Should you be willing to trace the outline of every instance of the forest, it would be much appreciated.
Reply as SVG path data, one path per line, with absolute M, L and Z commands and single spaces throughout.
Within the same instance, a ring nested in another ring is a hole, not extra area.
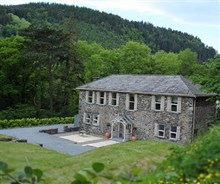
M 185 76 L 197 83 L 202 85 L 204 91 L 217 93 L 216 99 L 220 93 L 220 55 L 216 53 L 215 49 L 207 46 L 198 38 L 186 33 L 182 33 L 174 30 L 156 27 L 149 23 L 143 22 L 136 22 L 123 19 L 118 16 L 85 8 L 57 4 L 39 3 L 32 3 L 30 4 L 11 6 L 0 6 L 0 84 L 1 88 L 0 95 L 0 119 L 13 119 L 29 117 L 35 117 L 39 118 L 48 117 L 59 117 L 72 116 L 77 113 L 78 103 L 78 92 L 75 88 L 89 81 L 94 77 L 104 77 L 113 74 L 163 74 L 172 75 L 176 74 Z

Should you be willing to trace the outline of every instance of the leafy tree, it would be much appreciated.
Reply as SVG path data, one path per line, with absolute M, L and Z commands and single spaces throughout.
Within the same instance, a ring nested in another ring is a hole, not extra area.
M 20 19 L 19 17 L 11 13 L 9 13 L 9 17 L 10 15 L 12 20 L 7 24 L 3 27 L 2 33 L 3 37 L 7 37 L 13 35 L 19 35 L 19 31 L 26 28 L 30 26 L 30 23 L 23 18 Z
M 151 49 L 147 46 L 145 44 L 141 44 L 136 42 L 129 41 L 123 46 L 119 49 L 118 50 L 118 61 L 115 62 L 119 62 L 119 73 L 124 74 L 145 74 L 154 72 L 152 70 L 151 53 Z
M 189 76 L 193 74 L 194 70 L 194 66 L 196 65 L 197 61 L 197 55 L 194 51 L 193 53 L 190 49 L 185 49 L 185 50 L 180 52 L 179 55 L 179 59 L 181 63 L 179 73 L 185 76 Z
M 85 70 L 84 77 L 85 82 L 89 82 L 94 77 L 101 76 L 101 75 L 103 72 L 103 64 L 104 59 L 101 55 L 104 51 L 105 49 L 100 45 L 95 43 L 89 44 L 85 41 L 78 41 L 77 44 L 77 53 L 82 60 L 84 65 Z
M 213 93 L 213 92 L 217 94 L 217 98 L 219 98 L 220 94 L 220 56 L 219 54 L 215 56 L 215 58 L 210 60 L 203 65 L 203 70 L 200 70 L 200 73 L 192 76 L 192 78 L 195 82 L 199 83 L 203 86 L 203 90 L 204 90 L 207 92 Z
M 159 74 L 177 74 L 179 72 L 181 63 L 178 57 L 178 54 L 172 53 L 173 52 L 166 53 L 166 52 L 161 50 L 161 51 L 156 52 L 152 57 L 155 63 L 154 70 L 153 68 L 154 73 Z
M 20 36 L 11 36 L 13 37 L 5 38 L 1 38 L 0 41 L 0 84 L 1 88 L 0 95 L 1 102 L 0 109 L 3 109 L 8 106 L 13 106 L 18 103 L 20 103 L 20 99 L 22 99 L 21 94 L 23 89 L 22 88 L 25 84 L 23 83 L 25 83 L 22 79 L 23 77 L 21 72 L 22 68 L 23 70 L 24 62 L 19 60 L 21 53 L 19 49 L 19 48 L 22 44 L 22 41 L 24 41 L 24 38 Z

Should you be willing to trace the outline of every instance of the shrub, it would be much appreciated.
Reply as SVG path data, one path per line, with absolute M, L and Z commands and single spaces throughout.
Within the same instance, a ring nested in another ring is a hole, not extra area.
M 37 113 L 36 108 L 33 106 L 26 104 L 19 104 L 14 107 L 15 108 L 10 108 L 10 107 L 5 110 L 0 111 L 0 119 L 18 119 L 32 117 L 30 118 L 36 117 Z
M 219 142 L 220 138 L 220 125 L 213 127 L 209 132 L 202 137 L 198 138 L 193 144 L 187 147 L 183 148 L 179 148 L 175 149 L 171 155 L 165 160 L 160 169 L 160 173 L 158 175 L 158 179 L 163 183 L 218 183 L 220 180 L 220 146 Z
M 11 168 L 9 168 L 7 163 L 3 162 L 0 161 L 0 174 L 1 178 L 0 179 L 0 183 L 9 183 L 9 182 L 13 184 L 20 184 L 25 183 L 36 184 L 42 181 L 46 181 L 45 174 L 39 169 L 33 169 L 33 168 L 29 166 L 25 166 L 23 171 L 20 172 L 16 175 L 13 173 L 15 170 Z M 50 183 L 48 182 L 43 182 L 46 183 Z
M 0 120 L 0 128 L 5 128 L 22 127 L 37 126 L 42 125 L 59 124 L 69 124 L 73 123 L 73 117 L 66 117 L 62 118 L 58 117 L 53 117 L 55 118 L 44 118 L 40 119 L 36 118 L 26 118 L 10 120 Z

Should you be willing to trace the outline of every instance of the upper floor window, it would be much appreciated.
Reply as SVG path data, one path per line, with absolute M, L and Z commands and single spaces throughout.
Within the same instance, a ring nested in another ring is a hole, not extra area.
M 171 125 L 170 130 L 170 135 L 169 136 L 170 140 L 179 140 L 180 138 L 180 127 L 179 126 L 175 126 Z
M 84 123 L 86 124 L 90 124 L 91 122 L 91 113 L 84 113 Z
M 167 100 L 168 100 L 167 103 L 167 110 L 171 112 L 175 112 L 180 113 L 181 111 L 181 97 L 178 97 L 174 96 L 172 97 L 168 97 Z
M 131 110 L 132 111 L 137 110 L 137 95 L 135 94 L 127 94 L 126 99 L 126 108 L 127 110 Z
M 161 138 L 165 138 L 165 125 L 163 124 L 159 124 L 155 123 L 155 126 L 154 135 Z
M 106 92 L 97 92 L 97 104 L 101 105 L 105 105 L 106 103 Z
M 151 109 L 154 110 L 159 111 L 163 111 L 164 109 L 164 103 L 165 97 L 163 96 L 152 96 Z
M 118 106 L 119 102 L 119 93 L 109 93 L 109 105 L 116 106 Z
M 94 103 L 95 97 L 95 92 L 93 91 L 86 91 L 86 102 L 91 104 Z
M 93 114 L 93 119 L 92 124 L 98 126 L 99 124 L 99 114 Z

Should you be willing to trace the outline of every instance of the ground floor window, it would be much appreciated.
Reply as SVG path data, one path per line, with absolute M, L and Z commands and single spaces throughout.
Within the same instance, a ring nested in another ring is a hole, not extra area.
M 98 126 L 99 124 L 99 114 L 93 114 L 93 123 L 91 124 Z
M 166 138 L 174 141 L 179 140 L 180 140 L 180 126 L 172 125 L 165 124 L 161 123 L 162 124 L 158 123 L 155 123 L 155 127 L 154 134 L 156 137 L 162 138 Z M 169 133 L 169 134 L 166 135 L 166 131 L 170 132 Z
M 84 118 L 83 122 L 86 124 L 90 124 L 98 126 L 99 125 L 100 117 L 99 119 L 100 115 L 97 113 L 84 113 Z
M 179 140 L 180 138 L 180 127 L 179 126 L 175 126 L 171 125 L 170 130 L 170 138 L 169 136 L 170 140 Z
M 162 138 L 165 138 L 165 125 L 164 124 L 160 124 L 156 123 L 155 125 L 155 129 L 154 132 L 155 136 Z
M 86 124 L 90 124 L 91 122 L 91 113 L 84 113 L 84 123 Z

